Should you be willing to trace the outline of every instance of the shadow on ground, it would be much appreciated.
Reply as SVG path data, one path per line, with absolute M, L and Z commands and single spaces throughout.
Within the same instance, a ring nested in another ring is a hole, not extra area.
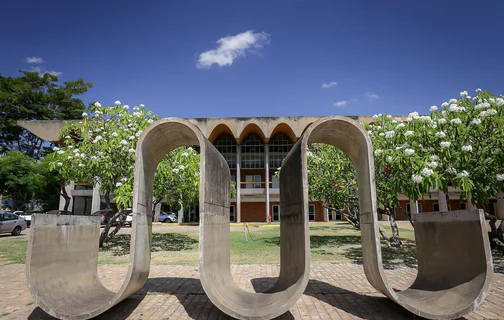
M 198 241 L 182 233 L 154 233 L 152 236 L 152 245 L 151 252 L 168 251 L 179 251 L 189 249 L 191 248 L 193 244 L 198 243 Z M 130 248 L 131 236 L 124 234 L 114 236 L 108 244 L 100 250 L 104 252 L 110 252 L 114 256 L 119 256 L 128 255 L 130 252 Z

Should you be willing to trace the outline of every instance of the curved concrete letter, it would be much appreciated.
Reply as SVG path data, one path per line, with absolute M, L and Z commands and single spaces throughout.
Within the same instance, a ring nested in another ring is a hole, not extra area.
M 304 151 L 310 143 L 325 143 L 338 147 L 350 157 L 357 171 L 360 208 L 360 218 L 364 269 L 368 281 L 379 291 L 414 314 L 431 319 L 453 319 L 458 318 L 472 311 L 481 303 L 488 293 L 493 272 L 490 248 L 483 213 L 476 210 L 435 213 L 423 213 L 415 216 L 415 234 L 418 258 L 418 274 L 416 280 L 408 290 L 395 292 L 388 282 L 383 271 L 379 232 L 378 227 L 372 146 L 368 135 L 359 123 L 344 117 L 329 117 L 313 123 L 299 142 Z M 302 187 L 307 188 L 308 182 L 305 176 Z M 309 200 L 305 196 L 304 203 Z
M 199 144 L 201 135 L 196 127 L 184 120 L 176 119 L 163 119 L 148 127 L 140 137 L 137 146 L 137 154 L 135 169 L 133 206 L 134 216 L 131 234 L 130 257 L 129 267 L 124 283 L 118 292 L 112 292 L 105 288 L 100 281 L 97 274 L 98 252 L 98 242 L 100 231 L 100 216 L 71 216 L 37 215 L 33 217 L 26 264 L 26 273 L 28 285 L 31 293 L 38 305 L 49 314 L 60 319 L 89 319 L 102 313 L 133 294 L 145 284 L 149 274 L 152 230 L 152 200 L 154 175 L 157 165 L 168 152 L 180 146 Z
M 206 175 L 206 184 L 202 183 L 200 191 L 200 230 L 199 253 L 199 269 L 202 285 L 211 302 L 228 315 L 241 319 L 272 319 L 288 311 L 301 296 L 307 285 L 309 279 L 310 253 L 308 216 L 304 214 L 308 209 L 308 203 L 302 201 L 307 195 L 307 189 L 288 187 L 292 185 L 300 186 L 307 171 L 299 170 L 301 162 L 306 160 L 299 145 L 294 147 L 282 164 L 281 186 L 280 235 L 281 266 L 279 278 L 275 285 L 267 291 L 262 293 L 247 292 L 238 287 L 232 277 L 230 267 L 230 236 L 229 215 L 230 193 L 229 187 L 231 179 L 228 165 L 222 156 L 208 140 L 204 139 L 205 143 L 201 145 L 202 165 L 201 171 Z

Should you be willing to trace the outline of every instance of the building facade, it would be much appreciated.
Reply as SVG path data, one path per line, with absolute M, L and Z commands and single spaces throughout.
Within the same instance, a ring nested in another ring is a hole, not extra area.
M 275 173 L 292 147 L 310 125 L 322 117 L 306 116 L 304 117 L 261 117 L 239 118 L 199 118 L 189 119 L 217 149 L 227 161 L 231 172 L 231 176 L 237 187 L 236 197 L 231 199 L 230 222 L 267 222 L 270 215 L 272 223 L 280 220 L 280 211 L 279 180 Z M 99 186 L 93 187 L 71 183 L 67 188 L 67 193 L 73 197 L 70 208 L 74 213 L 87 214 L 100 210 L 103 206 L 102 196 L 99 191 Z M 45 140 L 60 142 L 60 134 L 64 121 L 20 121 L 19 125 Z M 341 213 L 325 210 L 319 202 L 309 202 L 309 221 L 335 221 L 342 220 Z M 439 211 L 438 192 L 434 190 L 422 200 L 418 202 L 418 212 Z M 406 197 L 400 197 L 401 208 L 396 209 L 397 220 L 406 220 L 408 214 L 415 210 L 415 204 L 410 203 Z M 450 210 L 466 209 L 468 204 L 459 200 L 461 193 L 450 189 L 448 206 Z M 490 210 L 504 217 L 504 199 L 492 199 Z M 369 123 L 373 121 L 372 116 L 349 116 L 355 120 Z M 65 204 L 63 198 L 59 208 Z

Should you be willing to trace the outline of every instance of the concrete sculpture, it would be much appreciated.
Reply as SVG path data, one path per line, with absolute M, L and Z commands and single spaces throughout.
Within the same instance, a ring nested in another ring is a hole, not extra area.
M 309 250 L 307 152 L 308 144 L 318 142 L 336 145 L 351 158 L 358 174 L 364 270 L 370 283 L 388 297 L 413 313 L 431 319 L 453 319 L 470 312 L 481 303 L 489 289 L 492 272 L 491 256 L 482 213 L 475 211 L 423 214 L 415 216 L 419 271 L 415 282 L 407 291 L 395 292 L 384 276 L 378 230 L 372 147 L 368 136 L 357 122 L 341 117 L 328 117 L 314 123 L 296 144 L 283 162 L 280 188 L 281 200 L 281 271 L 277 283 L 266 292 L 254 293 L 244 291 L 234 283 L 230 270 L 229 189 L 230 173 L 225 159 L 192 123 L 186 120 L 170 118 L 158 121 L 145 130 L 138 140 L 133 204 L 134 214 L 129 268 L 124 283 L 118 292 L 109 291 L 99 281 L 97 271 L 98 253 L 99 217 L 38 215 L 33 216 L 26 266 L 27 281 L 31 293 L 38 305 L 49 314 L 61 319 L 89 319 L 104 312 L 131 295 L 143 286 L 149 274 L 150 263 L 153 180 L 157 165 L 168 152 L 182 145 L 201 145 L 199 265 L 202 285 L 210 300 L 225 313 L 240 319 L 271 319 L 284 313 L 299 299 L 308 283 L 310 259 Z
M 329 117 L 313 123 L 298 143 L 304 151 L 310 143 L 325 143 L 338 147 L 348 155 L 357 171 L 358 181 L 361 234 L 364 270 L 368 281 L 379 291 L 414 314 L 431 319 L 456 319 L 470 312 L 480 304 L 488 293 L 493 271 L 490 249 L 483 213 L 477 210 L 428 213 L 414 215 L 418 263 L 418 275 L 411 288 L 397 293 L 388 282 L 383 271 L 379 232 L 378 227 L 374 167 L 371 140 L 359 123 L 344 117 Z M 303 185 L 295 188 L 308 188 L 308 180 L 303 178 Z M 298 170 L 306 171 L 306 158 Z

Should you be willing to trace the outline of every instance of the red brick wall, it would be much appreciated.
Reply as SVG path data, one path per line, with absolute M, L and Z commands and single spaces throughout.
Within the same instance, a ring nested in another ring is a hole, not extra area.
M 244 222 L 266 222 L 265 203 L 263 202 L 242 202 L 241 205 L 241 221 Z

